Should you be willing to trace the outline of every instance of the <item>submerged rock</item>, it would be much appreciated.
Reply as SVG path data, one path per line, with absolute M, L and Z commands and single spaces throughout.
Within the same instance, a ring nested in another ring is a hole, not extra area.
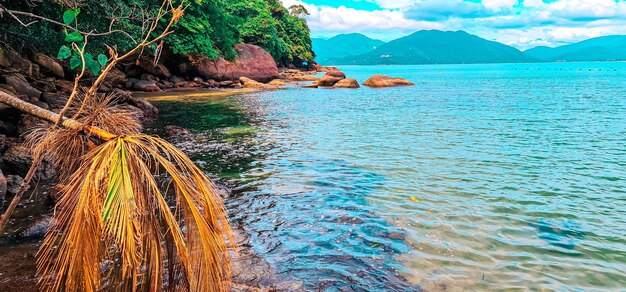
M 187 129 L 182 127 L 171 125 L 165 127 L 165 135 L 169 137 L 173 137 L 188 136 L 193 134 Z
M 392 78 L 387 76 L 381 75 L 374 75 L 363 83 L 363 85 L 370 87 L 378 88 L 383 87 L 409 86 L 413 86 L 414 84 L 406 79 L 400 78 Z

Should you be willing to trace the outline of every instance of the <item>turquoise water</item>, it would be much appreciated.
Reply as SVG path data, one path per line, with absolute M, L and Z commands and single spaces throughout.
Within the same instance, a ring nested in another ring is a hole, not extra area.
M 165 122 L 188 127 L 200 135 L 192 142 L 181 143 L 206 170 L 224 179 L 233 189 L 227 203 L 233 220 L 240 223 L 252 234 L 253 249 L 266 258 L 280 274 L 302 280 L 306 290 L 345 291 L 431 291 L 486 290 L 624 291 L 626 286 L 626 70 L 626 63 L 554 63 L 550 64 L 342 67 L 345 73 L 361 82 L 376 72 L 406 78 L 417 84 L 413 87 L 379 89 L 296 89 L 260 93 L 195 103 L 173 102 L 160 104 Z

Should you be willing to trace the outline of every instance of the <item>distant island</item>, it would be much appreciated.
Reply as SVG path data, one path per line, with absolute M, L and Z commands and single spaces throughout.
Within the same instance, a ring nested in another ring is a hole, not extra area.
M 429 64 L 465 64 L 488 63 L 515 63 L 569 61 L 613 61 L 626 60 L 626 36 L 608 36 L 590 39 L 582 42 L 554 48 L 546 47 L 538 47 L 524 51 L 494 41 L 490 41 L 463 31 L 453 31 L 423 30 L 387 43 L 357 33 L 338 35 L 329 39 L 312 39 L 313 48 L 317 56 L 316 61 L 323 64 L 334 65 L 406 65 Z

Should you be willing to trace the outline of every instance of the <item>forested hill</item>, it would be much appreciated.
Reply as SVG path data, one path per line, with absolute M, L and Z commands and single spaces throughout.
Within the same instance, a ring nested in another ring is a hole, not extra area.
M 183 54 L 198 53 L 213 58 L 221 56 L 232 59 L 236 54 L 232 47 L 238 43 L 246 43 L 261 46 L 273 56 L 279 65 L 300 64 L 314 59 L 308 25 L 304 17 L 308 12 L 301 6 L 294 6 L 289 9 L 284 8 L 279 0 L 193 0 L 186 2 L 188 6 L 183 17 L 175 27 L 175 33 L 165 39 L 165 45 L 175 53 Z M 112 22 L 112 28 L 124 31 L 136 38 L 140 37 L 146 14 L 156 13 L 161 4 L 161 0 L 85 0 L 81 1 L 69 0 L 24 1 L 0 0 L 0 4 L 9 9 L 29 12 L 61 22 L 64 11 L 71 8 L 79 8 L 82 17 L 77 26 L 85 31 L 107 32 Z M 30 50 L 47 52 L 51 55 L 56 55 L 56 50 L 64 44 L 65 32 L 56 25 L 43 21 L 35 23 L 25 28 L 5 14 L 0 19 L 0 29 L 4 41 L 19 50 Z M 91 51 L 104 50 L 104 44 L 117 44 L 122 51 L 133 46 L 131 39 L 122 34 L 118 33 L 102 37 L 92 37 L 87 41 Z M 29 17 L 23 17 L 24 22 L 30 22 Z M 175 4 L 182 0 L 174 0 Z

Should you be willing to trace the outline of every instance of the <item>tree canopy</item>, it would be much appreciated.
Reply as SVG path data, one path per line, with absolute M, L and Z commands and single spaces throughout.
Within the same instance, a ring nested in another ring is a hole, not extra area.
M 272 55 L 279 65 L 300 64 L 314 60 L 308 25 L 303 17 L 308 13 L 304 7 L 293 7 L 286 9 L 279 0 L 174 0 L 174 5 L 184 1 L 188 5 L 184 16 L 174 28 L 174 33 L 165 39 L 164 44 L 175 53 L 180 54 L 198 53 L 211 58 L 224 57 L 229 60 L 236 56 L 233 46 L 238 43 L 247 43 L 261 46 Z M 160 0 L 128 0 L 124 1 L 110 0 L 53 0 L 38 2 L 22 1 L 0 0 L 0 4 L 8 9 L 16 10 L 34 14 L 61 22 L 63 14 L 68 8 L 81 8 L 81 17 L 77 27 L 84 31 L 106 32 L 110 30 L 118 30 L 126 32 L 88 38 L 88 47 L 97 53 L 105 51 L 105 44 L 115 44 L 121 52 L 134 46 L 132 39 L 141 36 L 143 27 L 150 15 L 155 13 L 160 5 Z M 54 56 L 69 32 L 58 25 L 43 21 L 30 24 L 27 28 L 5 13 L 0 22 L 0 30 L 4 32 L 1 37 L 15 48 L 37 51 L 43 51 Z M 37 20 L 27 15 L 17 15 L 24 24 Z

